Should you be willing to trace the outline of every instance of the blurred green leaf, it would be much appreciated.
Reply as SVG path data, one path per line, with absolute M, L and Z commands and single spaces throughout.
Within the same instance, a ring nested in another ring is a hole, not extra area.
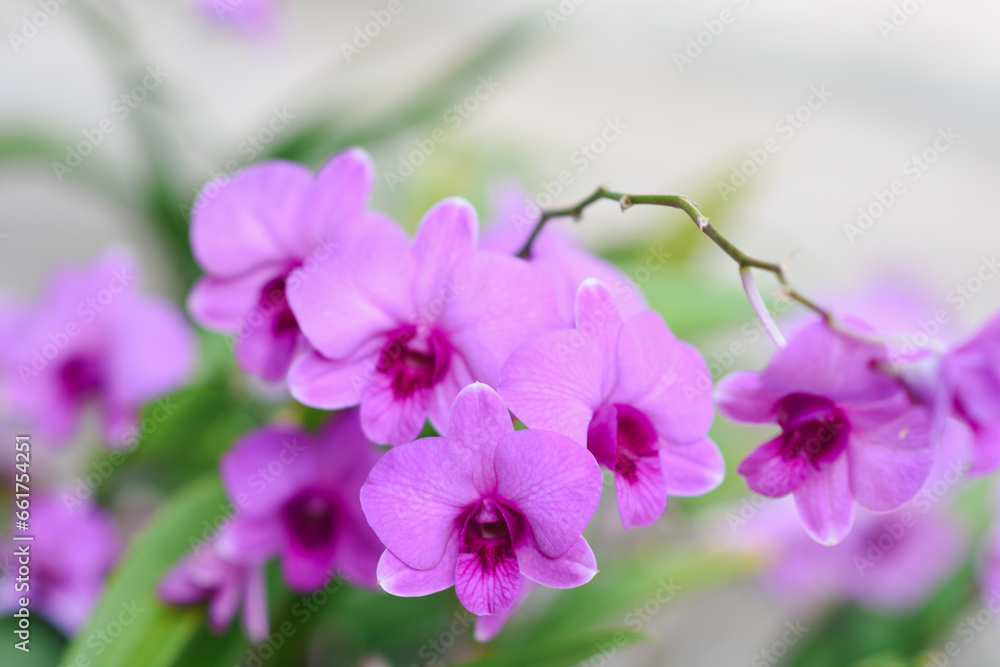
M 53 161 L 63 161 L 65 157 L 63 143 L 44 132 L 27 129 L 8 131 L 0 134 L 0 162 L 14 160 L 35 159 L 48 164 Z
M 59 657 L 67 643 L 65 638 L 42 618 L 33 613 L 30 619 L 29 653 L 19 650 L 14 645 L 21 640 L 13 633 L 18 627 L 18 620 L 12 617 L 10 612 L 0 618 L 0 636 L 4 637 L 0 645 L 0 665 L 24 667 L 51 667 L 58 664 Z M 8 586 L 12 583 L 4 580 L 0 585 Z
M 838 667 L 855 664 L 866 659 L 917 658 L 954 630 L 959 616 L 978 595 L 971 565 L 966 565 L 920 608 L 910 613 L 897 615 L 881 614 L 852 605 L 844 605 L 835 608 L 816 624 L 812 631 L 788 658 L 786 664 L 790 667 Z M 899 665 L 893 662 L 873 664 Z
M 495 642 L 498 646 L 532 643 L 554 636 L 563 636 L 610 623 L 621 624 L 640 631 L 654 613 L 647 608 L 647 603 L 658 612 L 671 604 L 676 597 L 723 583 L 747 575 L 756 569 L 758 561 L 745 555 L 700 553 L 668 554 L 658 551 L 647 554 L 640 554 L 602 564 L 603 569 L 585 586 L 560 592 L 539 618 L 510 624 Z
M 225 507 L 225 496 L 217 478 L 200 480 L 176 494 L 155 513 L 149 524 L 133 541 L 123 560 L 110 579 L 106 590 L 88 625 L 80 631 L 67 648 L 61 660 L 60 665 L 88 664 L 92 667 L 157 667 L 171 665 L 202 625 L 204 612 L 200 607 L 173 608 L 159 602 L 155 589 L 164 574 L 201 536 L 205 524 L 215 525 L 221 518 L 221 508 Z
M 460 663 L 464 667 L 521 667 L 528 665 L 535 667 L 569 667 L 598 654 L 609 660 L 622 649 L 646 638 L 643 633 L 624 628 L 607 628 L 598 630 L 591 630 L 532 644 L 501 650 L 494 655 Z
M 468 89 L 480 77 L 495 71 L 501 63 L 523 50 L 534 33 L 533 26 L 538 23 L 532 17 L 515 23 L 499 33 L 450 71 L 416 90 L 409 98 L 394 104 L 390 110 L 373 116 L 367 113 L 356 119 L 337 117 L 332 121 L 327 117 L 321 122 L 309 126 L 273 148 L 266 157 L 289 159 L 316 165 L 343 148 L 355 145 L 367 145 L 385 138 L 403 129 L 425 123 L 440 116 L 448 105 L 468 94 Z

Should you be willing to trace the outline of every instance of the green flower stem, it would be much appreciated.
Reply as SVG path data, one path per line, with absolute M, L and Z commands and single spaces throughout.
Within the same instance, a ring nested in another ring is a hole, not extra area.
M 545 210 L 541 214 L 539 220 L 518 256 L 526 259 L 530 257 L 532 245 L 547 221 L 553 218 L 570 217 L 579 220 L 585 209 L 593 203 L 603 199 L 618 201 L 623 211 L 635 205 L 652 205 L 673 208 L 683 211 L 709 239 L 738 264 L 742 280 L 750 302 L 765 329 L 779 348 L 783 346 L 784 340 L 757 292 L 750 272 L 755 268 L 774 274 L 786 296 L 820 316 L 832 327 L 850 335 L 855 335 L 837 324 L 832 313 L 801 294 L 791 287 L 783 264 L 763 261 L 750 256 L 739 249 L 714 228 L 708 219 L 694 202 L 685 196 L 669 195 L 634 195 L 610 191 L 601 187 L 576 205 L 560 209 Z

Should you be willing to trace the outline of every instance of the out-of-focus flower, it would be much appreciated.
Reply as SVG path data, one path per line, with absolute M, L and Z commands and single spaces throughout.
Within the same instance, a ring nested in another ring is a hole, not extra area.
M 627 318 L 646 310 L 648 305 L 640 290 L 615 266 L 580 247 L 565 232 L 550 221 L 533 241 L 530 260 L 556 290 L 558 310 L 565 327 L 574 325 L 574 311 L 577 292 L 583 281 L 589 278 L 599 280 L 610 288 L 615 295 L 623 316 Z M 536 224 L 541 211 L 530 200 L 521 188 L 513 185 L 503 185 L 493 192 L 493 221 L 485 230 L 480 243 L 482 249 L 514 254 L 522 249 Z
M 530 264 L 504 254 L 476 250 L 478 226 L 475 210 L 465 201 L 454 197 L 438 203 L 425 215 L 412 242 L 398 226 L 389 222 L 366 225 L 366 234 L 341 250 L 336 259 L 318 266 L 315 277 L 289 286 L 289 300 L 305 335 L 317 350 L 298 359 L 288 376 L 292 394 L 303 403 L 328 410 L 360 405 L 362 426 L 369 438 L 378 443 L 400 444 L 416 438 L 428 417 L 439 433 L 445 428 L 449 408 L 459 391 L 474 380 L 497 386 L 502 363 L 520 343 L 559 326 L 553 292 Z
M 221 633 L 227 628 L 242 604 L 242 618 L 245 631 L 253 642 L 262 642 L 268 637 L 269 629 L 263 559 L 251 563 L 235 562 L 226 558 L 219 552 L 217 538 L 198 547 L 189 553 L 166 574 L 159 584 L 158 593 L 163 601 L 176 605 L 189 605 L 207 601 L 209 628 L 216 633 Z M 232 526 L 228 524 L 219 531 L 223 536 Z
M 304 349 L 298 321 L 286 302 L 286 291 L 299 282 L 315 282 L 319 266 L 334 262 L 335 251 L 348 237 L 381 216 L 365 209 L 372 189 L 373 167 L 370 157 L 361 149 L 350 149 L 335 156 L 315 176 L 302 165 L 281 161 L 267 161 L 245 168 L 231 178 L 217 180 L 205 187 L 196 201 L 191 224 L 191 245 L 196 259 L 207 274 L 196 283 L 187 301 L 193 318 L 206 327 L 231 334 L 236 358 L 242 369 L 272 382 L 283 378 L 295 355 Z
M 375 587 L 376 567 L 383 548 L 366 521 L 357 495 L 379 454 L 361 432 L 357 411 L 350 411 L 334 417 L 316 437 L 297 427 L 272 425 L 245 435 L 220 462 L 222 479 L 228 494 L 241 511 L 219 539 L 218 551 L 228 560 L 242 562 L 260 560 L 276 554 L 280 557 L 284 580 L 295 590 L 310 592 L 317 590 L 338 572 L 352 583 Z
M 164 299 L 140 294 L 135 260 L 126 251 L 108 251 L 90 268 L 64 268 L 55 274 L 37 305 L 20 307 L 12 313 L 13 322 L 6 326 L 0 350 L 0 369 L 7 408 L 30 427 L 39 440 L 57 444 L 64 443 L 77 432 L 84 409 L 92 402 L 100 411 L 105 441 L 110 446 L 126 446 L 137 424 L 139 411 L 144 403 L 180 387 L 193 367 L 196 340 L 178 308 Z
M 762 534 L 766 563 L 762 571 L 765 583 L 778 595 L 800 605 L 817 605 L 833 600 L 850 600 L 878 611 L 905 612 L 918 607 L 930 597 L 956 569 L 963 557 L 967 539 L 965 534 L 941 508 L 928 503 L 909 504 L 891 513 L 878 515 L 864 510 L 858 511 L 853 531 L 840 544 L 825 546 L 811 539 L 801 530 L 796 510 L 791 499 L 782 499 L 755 520 Z
M 941 381 L 948 390 L 944 400 L 949 400 L 953 415 L 967 424 L 974 434 L 972 467 L 970 473 L 974 475 L 988 474 L 1000 468 L 1000 317 L 996 317 L 966 342 L 958 346 L 946 354 L 941 365 Z
M 30 531 L 15 530 L 14 535 L 32 535 L 33 541 L 16 542 L 5 540 L 6 560 L 10 568 L 0 588 L 0 610 L 5 613 L 19 607 L 18 599 L 23 596 L 30 596 L 31 611 L 42 614 L 64 633 L 71 635 L 86 622 L 104 587 L 105 580 L 119 556 L 121 545 L 111 518 L 102 510 L 89 502 L 78 503 L 71 509 L 62 503 L 56 495 L 33 494 L 30 506 Z M 15 591 L 14 576 L 19 565 L 28 565 L 30 569 L 30 591 Z M 30 555 L 24 556 L 18 549 L 27 547 Z
M 934 459 L 929 414 L 926 407 L 914 404 L 898 382 L 875 368 L 887 361 L 884 347 L 848 338 L 820 322 L 809 325 L 776 354 L 765 371 L 732 373 L 718 385 L 717 396 L 720 412 L 734 421 L 759 424 L 776 423 L 783 429 L 781 435 L 755 449 L 737 468 L 753 491 L 773 498 L 793 493 L 805 530 L 816 540 L 826 545 L 839 543 L 852 529 L 856 502 L 873 511 L 883 512 L 895 509 L 914 496 L 929 475 Z
M 578 291 L 575 328 L 558 330 L 529 342 L 514 352 L 503 368 L 500 392 L 517 417 L 528 426 L 562 433 L 588 448 L 600 464 L 613 471 L 619 510 L 624 526 L 649 525 L 662 515 L 669 495 L 699 495 L 716 487 L 724 477 L 724 463 L 718 448 L 706 435 L 714 416 L 710 377 L 703 358 L 692 346 L 676 339 L 658 314 L 648 310 L 624 321 L 609 289 L 597 281 L 587 279 Z
M 983 598 L 987 600 L 1000 600 L 1000 486 L 996 486 L 994 495 L 995 499 L 994 506 L 996 511 L 994 528 L 986 551 L 984 560 L 980 567 L 979 578 Z
M 276 10 L 274 0 L 195 0 L 197 9 L 208 19 L 228 27 L 232 27 L 250 34 L 260 35 L 265 34 L 273 30 L 276 18 Z
M 969 543 L 967 531 L 950 513 L 950 497 L 963 479 L 969 464 L 969 432 L 956 422 L 949 422 L 933 467 L 924 485 L 912 499 L 891 513 L 876 514 L 863 510 L 858 511 L 854 529 L 840 544 L 829 546 L 818 544 L 801 530 L 794 502 L 789 498 L 778 500 L 746 522 L 745 530 L 736 540 L 741 547 L 765 555 L 765 564 L 761 572 L 765 582 L 775 593 L 795 604 L 805 606 L 821 605 L 834 600 L 849 600 L 881 612 L 906 612 L 918 607 L 930 597 L 960 565 Z
M 595 558 L 582 533 L 598 505 L 603 477 L 592 456 L 565 436 L 538 430 L 515 431 L 509 413 L 495 391 L 479 382 L 461 390 L 451 411 L 445 437 L 425 438 L 390 449 L 374 468 L 361 492 L 362 506 L 372 527 L 386 546 L 378 567 L 378 581 L 386 591 L 399 596 L 422 596 L 455 586 L 459 601 L 476 615 L 498 614 L 512 607 L 519 593 L 521 574 L 541 585 L 566 589 L 587 583 L 597 571 Z

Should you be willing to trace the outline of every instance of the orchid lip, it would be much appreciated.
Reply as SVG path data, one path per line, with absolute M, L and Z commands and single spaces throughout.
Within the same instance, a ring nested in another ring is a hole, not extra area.
M 476 554 L 483 569 L 489 573 L 497 569 L 503 560 L 514 557 L 515 526 L 508 525 L 508 517 L 514 518 L 516 513 L 508 508 L 504 508 L 492 498 L 484 498 L 468 512 L 463 528 L 461 547 L 462 552 Z
M 628 404 L 604 404 L 594 413 L 588 432 L 588 447 L 601 465 L 612 470 L 627 481 L 633 482 L 638 478 L 637 467 L 640 458 L 658 455 L 658 435 L 650 419 L 641 411 Z M 615 427 L 613 433 L 606 426 L 609 419 L 614 419 Z
M 828 462 L 837 458 L 846 447 L 850 430 L 850 424 L 844 411 L 827 398 L 808 394 L 790 394 L 779 401 L 776 408 L 779 423 L 783 429 L 782 436 L 781 456 L 786 461 L 800 457 L 817 467 L 822 462 Z
M 283 516 L 286 522 L 286 526 L 292 537 L 303 546 L 310 549 L 320 548 L 330 543 L 335 534 L 337 525 L 337 508 L 335 500 L 326 492 L 314 489 L 306 489 L 299 493 L 286 504 L 283 510 Z
M 75 356 L 68 360 L 60 369 L 60 376 L 64 389 L 68 395 L 75 399 L 83 399 L 91 395 L 99 393 L 104 385 L 104 375 L 100 363 L 95 359 L 82 356 Z
M 271 313 L 271 326 L 275 334 L 297 334 L 299 330 L 298 322 L 289 305 L 286 294 L 287 281 L 290 273 L 286 272 L 266 283 L 261 290 L 259 301 L 259 306 L 262 311 Z
M 381 350 L 376 369 L 391 377 L 393 393 L 396 398 L 408 398 L 419 391 L 428 389 L 438 384 L 450 367 L 451 349 L 443 335 L 436 331 L 426 332 L 415 326 L 409 325 L 395 330 L 388 335 L 386 344 Z

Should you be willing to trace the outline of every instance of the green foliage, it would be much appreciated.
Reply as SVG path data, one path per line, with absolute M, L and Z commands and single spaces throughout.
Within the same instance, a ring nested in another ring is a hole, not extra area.
M 917 660 L 954 630 L 960 615 L 976 598 L 977 592 L 971 565 L 965 567 L 946 584 L 922 608 L 910 613 L 897 615 L 876 613 L 853 605 L 843 605 L 832 610 L 821 619 L 787 659 L 786 667 L 839 667 L 843 665 L 908 665 L 904 660 Z
M 520 667 L 525 664 L 540 667 L 569 667 L 594 656 L 600 655 L 606 659 L 612 658 L 620 650 L 645 639 L 644 634 L 625 628 L 609 628 L 605 629 L 585 631 L 547 641 L 534 644 L 524 644 L 501 653 L 460 663 L 464 667 Z
M 0 645 L 0 665 L 23 667 L 51 667 L 58 664 L 59 657 L 67 642 L 61 634 L 36 613 L 30 617 L 28 653 L 15 648 L 15 643 L 23 641 L 13 633 L 18 627 L 18 619 L 13 618 L 11 611 L 0 617 L 0 636 L 4 637 Z M 0 585 L 8 586 L 13 584 L 6 579 Z
M 204 611 L 199 608 L 174 608 L 161 603 L 156 594 L 156 586 L 169 568 L 202 537 L 206 525 L 215 526 L 224 518 L 225 496 L 217 479 L 209 478 L 194 483 L 172 496 L 155 514 L 146 528 L 134 539 L 123 560 L 110 579 L 106 590 L 88 625 L 77 634 L 64 653 L 60 664 L 99 667 L 131 667 L 137 665 L 160 667 L 175 664 L 175 659 L 204 624 Z

